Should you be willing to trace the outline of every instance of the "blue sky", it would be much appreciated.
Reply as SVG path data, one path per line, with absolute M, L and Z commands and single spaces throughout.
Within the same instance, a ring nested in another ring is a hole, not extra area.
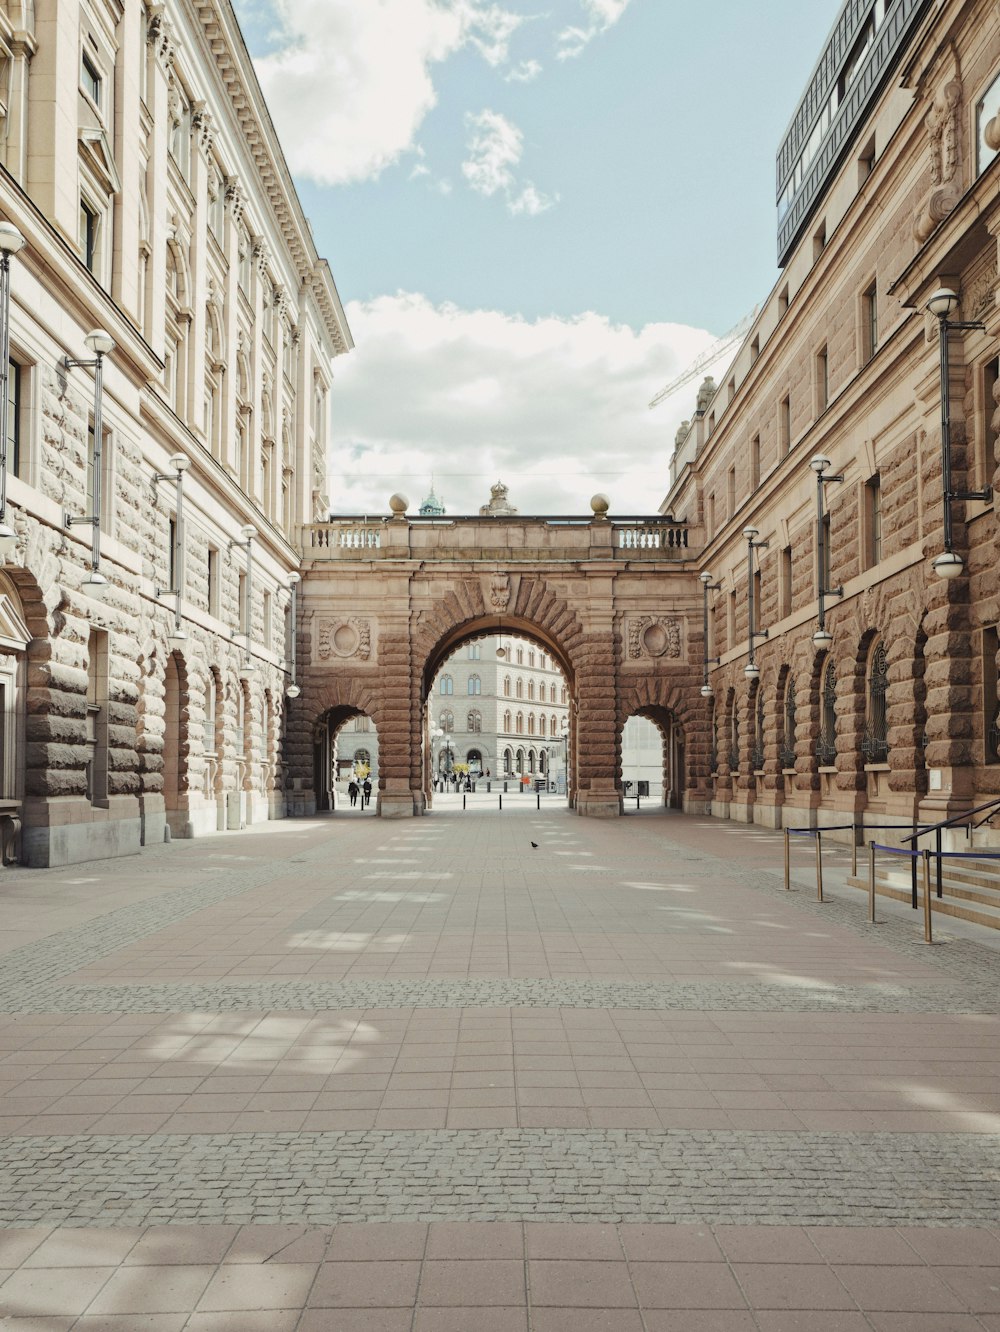
M 521 0 L 238 0 L 236 6 L 321 253 L 329 257 L 358 347 L 336 366 L 330 498 L 336 511 L 377 511 L 395 488 L 420 501 L 432 473 L 451 511 L 467 511 L 487 497 L 489 481 L 501 473 L 525 511 L 584 511 L 595 488 L 609 492 L 616 512 L 653 510 L 667 488 L 667 465 L 677 422 L 690 411 L 696 384 L 650 413 L 645 406 L 654 393 L 765 295 L 775 279 L 774 164 L 776 148 L 840 5 L 839 0 L 716 0 L 710 8 L 664 0 L 553 0 L 543 8 Z

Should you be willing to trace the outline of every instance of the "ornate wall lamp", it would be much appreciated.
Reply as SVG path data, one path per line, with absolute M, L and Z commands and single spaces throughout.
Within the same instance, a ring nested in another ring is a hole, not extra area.
M 9 406 L 10 340 L 9 306 L 10 302 L 10 259 L 22 249 L 26 242 L 21 233 L 11 223 L 3 222 L 0 226 L 0 562 L 13 553 L 18 539 L 6 516 L 7 461 Z
M 755 643 L 758 638 L 768 638 L 768 631 L 755 629 L 755 623 L 754 552 L 760 549 L 768 549 L 769 541 L 758 542 L 759 529 L 751 526 L 743 528 L 743 536 L 747 539 L 748 580 L 748 661 L 744 669 L 744 676 L 751 682 L 758 680 L 760 673 L 755 661 Z
M 959 306 L 959 297 L 952 289 L 942 287 L 934 292 L 929 299 L 925 308 L 939 320 L 939 335 L 942 473 L 944 536 L 944 551 L 932 561 L 932 568 L 939 577 L 947 579 L 958 577 L 964 570 L 964 560 L 952 549 L 952 502 L 976 499 L 988 502 L 992 493 L 989 485 L 978 491 L 956 491 L 952 490 L 950 420 L 950 391 L 949 334 L 954 331 L 985 330 L 985 325 L 978 321 L 953 321 L 949 317 Z
M 843 483 L 844 476 L 829 474 L 832 463 L 830 459 L 822 455 L 814 455 L 809 462 L 809 467 L 816 473 L 817 485 L 817 505 L 816 538 L 818 585 L 818 627 L 812 637 L 813 644 L 820 650 L 828 650 L 834 641 L 832 635 L 826 627 L 826 598 L 832 596 L 843 597 L 843 587 L 826 587 L 828 568 L 828 553 L 826 548 L 825 499 L 824 486 L 829 483 Z
M 699 576 L 703 586 L 703 684 L 700 691 L 702 696 L 707 698 L 712 696 L 713 691 L 709 683 L 709 664 L 719 664 L 719 657 L 712 658 L 708 657 L 708 638 L 709 618 L 708 595 L 709 591 L 719 590 L 722 586 L 721 582 L 713 582 L 711 572 L 703 571 Z
M 288 574 L 287 581 L 291 596 L 290 611 L 290 679 L 285 691 L 287 699 L 295 699 L 300 695 L 301 691 L 296 681 L 297 667 L 297 587 L 302 578 L 297 571 L 292 571 Z
M 179 452 L 168 458 L 168 466 L 174 470 L 163 474 L 156 473 L 153 477 L 154 482 L 174 482 L 176 491 L 174 532 L 171 556 L 172 581 L 176 586 L 156 589 L 156 596 L 173 595 L 175 600 L 174 627 L 167 639 L 169 645 L 173 648 L 182 646 L 188 638 L 181 624 L 183 537 L 183 476 L 190 466 L 190 459 L 183 453 Z
M 252 679 L 256 668 L 251 656 L 251 642 L 252 578 L 253 564 L 252 543 L 257 534 L 257 528 L 251 524 L 246 524 L 240 528 L 241 539 L 229 542 L 230 553 L 235 547 L 244 548 L 246 553 L 246 578 L 242 611 L 245 618 L 245 651 L 244 660 L 239 673 L 242 680 Z
M 108 581 L 100 572 L 100 554 L 103 426 L 102 415 L 103 387 L 103 360 L 115 347 L 114 339 L 104 330 L 96 329 L 86 335 L 84 342 L 93 354 L 93 359 L 85 360 L 63 357 L 59 367 L 64 372 L 77 367 L 94 369 L 94 397 L 93 420 L 94 443 L 92 458 L 93 475 L 92 498 L 93 513 L 75 517 L 64 513 L 64 523 L 68 527 L 78 524 L 90 525 L 92 529 L 91 567 L 82 584 L 84 591 L 94 599 L 104 599 L 109 589 Z

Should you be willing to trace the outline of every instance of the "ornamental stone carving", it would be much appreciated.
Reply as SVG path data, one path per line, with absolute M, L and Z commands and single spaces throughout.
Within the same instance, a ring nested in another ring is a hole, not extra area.
M 507 609 L 510 598 L 511 588 L 509 574 L 497 572 L 492 575 L 490 585 L 490 602 L 493 609 L 501 613 Z
M 972 320 L 980 320 L 995 303 L 995 291 L 998 279 L 998 269 L 996 260 L 963 290 L 963 317 Z
M 240 221 L 245 205 L 241 183 L 237 177 L 231 176 L 226 178 L 225 187 L 225 201 L 235 221 Z
M 154 56 L 164 69 L 170 70 L 175 60 L 176 45 L 172 31 L 166 17 L 164 4 L 157 4 L 150 9 L 147 31 L 147 42 L 152 47 Z
M 960 111 L 962 96 L 962 83 L 957 79 L 953 79 L 942 85 L 925 120 L 930 160 L 929 164 L 932 188 L 914 222 L 914 236 L 921 245 L 939 224 L 955 207 L 961 193 L 961 138 Z
M 325 661 L 333 658 L 346 659 L 355 657 L 361 660 L 368 660 L 371 653 L 371 632 L 369 620 L 358 617 L 339 619 L 323 619 L 318 622 L 318 656 Z
M 214 140 L 214 120 L 211 112 L 204 101 L 196 101 L 192 108 L 192 128 L 196 141 L 201 148 L 207 152 L 211 150 Z
M 656 658 L 680 659 L 682 652 L 682 626 L 680 620 L 672 617 L 659 617 L 643 616 L 630 621 L 628 635 L 628 657 L 633 660 L 639 660 L 645 657 Z

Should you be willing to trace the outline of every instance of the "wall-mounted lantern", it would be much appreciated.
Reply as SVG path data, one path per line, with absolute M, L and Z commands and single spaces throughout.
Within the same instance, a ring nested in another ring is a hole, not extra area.
M 234 540 L 229 543 L 230 552 L 235 547 L 243 547 L 246 553 L 246 579 L 244 592 L 243 613 L 245 620 L 245 647 L 244 660 L 240 668 L 239 675 L 242 680 L 252 680 L 256 668 L 251 656 L 251 646 L 252 626 L 251 622 L 252 604 L 252 577 L 253 565 L 252 544 L 257 534 L 257 528 L 250 523 L 240 527 L 240 540 Z
M 1 222 L 0 227 L 0 563 L 13 553 L 17 542 L 17 536 L 6 515 L 7 463 L 10 377 L 10 259 L 22 249 L 26 243 L 22 234 L 10 222 Z
M 292 571 L 288 574 L 287 581 L 291 596 L 290 619 L 290 647 L 291 651 L 290 664 L 290 679 L 285 691 L 287 698 L 294 699 L 300 696 L 301 691 L 296 681 L 297 669 L 297 587 L 301 580 L 300 574 L 296 571 Z
M 843 483 L 844 476 L 830 474 L 831 460 L 823 455 L 814 455 L 809 462 L 809 466 L 817 476 L 817 509 L 816 534 L 818 597 L 818 627 L 812 637 L 813 644 L 820 650 L 829 650 L 834 638 L 826 626 L 826 599 L 832 596 L 843 597 L 843 587 L 826 587 L 826 579 L 828 564 L 828 553 L 826 549 L 825 498 L 824 485 L 831 483 Z
M 170 648 L 180 648 L 188 639 L 181 622 L 181 605 L 183 589 L 182 564 L 183 558 L 183 476 L 192 463 L 185 453 L 178 452 L 169 458 L 168 465 L 172 470 L 165 474 L 156 473 L 153 477 L 154 482 L 173 482 L 176 490 L 174 530 L 170 564 L 173 572 L 173 587 L 156 589 L 156 596 L 173 595 L 175 599 L 174 626 L 167 639 Z
M 744 676 L 751 682 L 758 680 L 760 673 L 755 660 L 755 643 L 758 638 L 767 639 L 768 630 L 755 630 L 754 551 L 762 549 L 768 549 L 769 541 L 758 542 L 759 529 L 748 525 L 743 530 L 743 535 L 747 541 L 748 581 L 748 661 L 744 669 Z
M 940 400 L 941 404 L 941 431 L 944 551 L 932 561 L 932 569 L 941 578 L 950 579 L 960 576 L 965 568 L 963 558 L 953 550 L 952 504 L 956 501 L 977 500 L 988 501 L 993 493 L 988 485 L 978 491 L 953 491 L 952 485 L 950 422 L 950 380 L 949 335 L 953 331 L 985 330 L 985 325 L 979 321 L 952 321 L 949 316 L 959 307 L 959 296 L 952 289 L 942 287 L 934 292 L 925 306 L 939 321 Z
M 94 599 L 104 600 L 109 590 L 109 582 L 100 571 L 100 553 L 103 426 L 102 414 L 103 398 L 103 360 L 115 347 L 114 339 L 103 329 L 95 329 L 86 335 L 84 341 L 94 358 L 87 360 L 64 357 L 59 364 L 64 372 L 74 368 L 92 368 L 94 372 L 94 397 L 93 422 L 94 442 L 92 460 L 93 473 L 92 502 L 93 511 L 90 515 L 73 516 L 64 513 L 64 523 L 68 527 L 79 524 L 91 525 L 92 529 L 91 567 L 82 583 L 83 590 Z
M 708 592 L 719 590 L 722 586 L 721 582 L 713 582 L 711 572 L 704 571 L 698 576 L 703 586 L 703 684 L 700 691 L 702 696 L 707 698 L 712 696 L 713 691 L 709 683 L 709 664 L 719 664 L 719 657 L 712 658 L 708 657 L 708 637 L 709 617 Z

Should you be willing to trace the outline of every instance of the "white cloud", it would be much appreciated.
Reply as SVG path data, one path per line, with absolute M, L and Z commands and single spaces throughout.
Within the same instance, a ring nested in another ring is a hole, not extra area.
M 594 38 L 618 22 L 629 4 L 629 0 L 580 0 L 589 21 L 585 26 L 572 25 L 559 32 L 556 37 L 557 44 L 556 57 L 561 60 L 578 57 Z
M 470 45 L 493 67 L 507 62 L 510 37 L 525 19 L 498 5 L 480 0 L 306 0 L 273 0 L 276 47 L 256 61 L 256 67 L 292 171 L 322 184 L 340 184 L 373 178 L 412 148 L 417 131 L 436 101 L 432 67 Z M 249 8 L 254 0 L 241 0 Z
M 591 312 L 567 319 L 551 316 L 530 321 L 494 310 L 467 310 L 448 304 L 436 306 L 420 294 L 401 293 L 346 308 L 357 349 L 337 363 L 330 484 L 334 508 L 340 512 L 385 512 L 389 495 L 400 489 L 417 507 L 435 477 L 435 487 L 452 513 L 477 511 L 498 476 L 510 485 L 512 501 L 524 512 L 585 513 L 592 493 L 607 491 L 616 513 L 654 512 L 669 487 L 668 466 L 678 423 L 692 411 L 696 381 L 653 413 L 646 408 L 651 396 L 712 342 L 710 333 L 678 324 L 653 323 L 637 331 Z
M 512 67 L 505 77 L 505 82 L 531 82 L 541 74 L 543 68 L 540 62 L 534 59 L 522 60 L 518 65 Z
M 504 196 L 509 211 L 514 215 L 535 215 L 552 207 L 558 198 L 544 195 L 529 181 L 520 187 L 514 169 L 519 165 L 523 151 L 523 134 L 519 128 L 499 113 L 486 109 L 478 114 L 467 114 L 466 121 L 469 132 L 467 147 L 470 156 L 462 163 L 462 172 L 471 189 L 485 197 L 492 197 L 498 193 Z

